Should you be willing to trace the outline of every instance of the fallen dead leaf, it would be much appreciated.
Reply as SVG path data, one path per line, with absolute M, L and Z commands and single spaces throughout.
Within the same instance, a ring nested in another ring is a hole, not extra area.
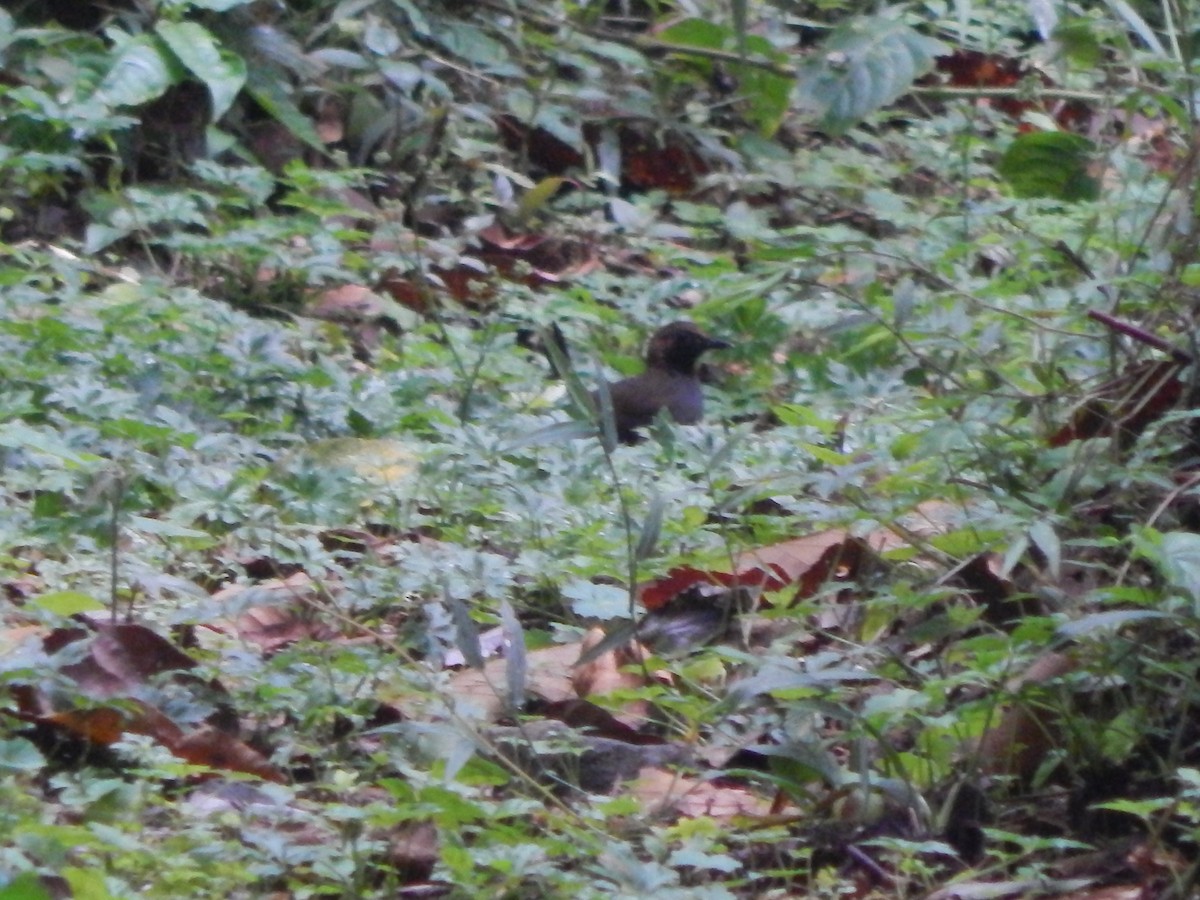
M 680 775 L 662 769 L 644 768 L 639 773 L 638 778 L 627 786 L 628 791 L 641 802 L 645 809 L 672 810 L 687 818 L 705 817 L 726 821 L 735 817 L 761 818 L 771 814 L 771 799 L 762 797 L 741 786 L 723 786 L 718 783 Z

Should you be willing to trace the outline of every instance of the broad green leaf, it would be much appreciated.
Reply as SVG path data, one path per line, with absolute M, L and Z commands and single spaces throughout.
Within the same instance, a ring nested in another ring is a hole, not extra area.
M 589 619 L 608 620 L 629 615 L 629 593 L 626 589 L 610 584 L 597 584 L 580 580 L 563 586 L 561 590 L 563 597 L 569 601 L 572 611 L 578 616 Z
M 530 446 L 560 444 L 597 435 L 597 429 L 594 423 L 580 420 L 568 420 L 543 427 L 506 443 L 503 448 L 505 452 L 510 452 Z
M 1136 609 L 1134 610 L 1118 610 L 1089 614 L 1077 620 L 1059 626 L 1056 632 L 1060 637 L 1075 639 L 1099 631 L 1114 631 L 1129 623 L 1154 619 L 1169 618 L 1168 614 L 1153 610 Z
M 315 129 L 311 120 L 299 109 L 278 78 L 268 73 L 258 73 L 252 68 L 248 73 L 247 88 L 253 99 L 258 103 L 275 119 L 286 127 L 293 135 L 321 153 L 326 152 L 326 147 Z
M 37 873 L 30 871 L 19 873 L 0 888 L 0 900 L 52 900 L 52 894 L 43 886 Z
M 256 0 L 186 0 L 186 2 L 179 4 L 174 4 L 193 8 L 210 10 L 214 12 L 226 12 L 239 6 L 249 5 Z
M 480 66 L 494 72 L 504 69 L 510 68 L 507 49 L 480 27 L 459 21 L 444 20 L 440 29 L 435 30 L 431 37 L 444 47 L 446 51 L 469 63 Z
M 28 606 L 38 608 L 56 615 L 67 617 L 81 613 L 101 611 L 107 609 L 105 605 L 89 595 L 81 592 L 65 590 L 46 593 L 32 598 L 26 602 Z
M 1105 4 L 1144 42 L 1147 47 L 1160 57 L 1167 58 L 1171 56 L 1159 40 L 1154 29 L 1127 0 L 1105 0 Z
M 92 463 L 103 462 L 102 458 L 88 453 L 76 451 L 63 442 L 56 432 L 39 430 L 18 421 L 0 424 L 0 447 L 36 451 L 58 459 L 68 467 L 85 467 Z
M 790 741 L 782 745 L 761 744 L 755 747 L 756 751 L 766 756 L 771 773 L 790 791 L 795 793 L 815 782 L 827 787 L 838 787 L 844 779 L 845 774 L 832 754 L 816 742 Z
M 1068 201 L 1093 200 L 1099 198 L 1099 181 L 1088 173 L 1088 169 L 1095 147 L 1091 141 L 1080 135 L 1064 132 L 1035 132 L 1018 136 L 1005 151 L 997 166 L 999 173 L 1012 187 L 1015 194 L 1028 198 L 1050 198 Z
M 1200 602 L 1200 535 L 1189 532 L 1167 532 L 1162 535 L 1158 550 L 1160 565 L 1163 573 L 1171 584 L 1187 593 L 1195 601 Z
M 635 552 L 637 560 L 645 560 L 654 554 L 660 536 L 665 508 L 665 502 L 661 494 L 655 493 L 651 498 L 650 505 L 644 521 Z
M 1039 520 L 1031 525 L 1028 532 L 1031 541 L 1045 557 L 1047 570 L 1051 576 L 1057 578 L 1061 568 L 1061 543 L 1053 526 L 1045 520 Z
M 399 34 L 387 21 L 375 16 L 367 16 L 363 36 L 363 45 L 370 51 L 378 56 L 389 57 L 401 50 L 402 44 Z
M 662 30 L 656 36 L 659 40 L 670 43 L 687 45 L 709 49 L 723 49 L 733 38 L 732 30 L 709 20 L 700 18 L 689 18 Z
M 485 661 L 483 656 L 478 628 L 471 616 L 468 607 L 462 599 L 445 594 L 443 599 L 455 628 L 455 642 L 467 664 L 473 668 L 482 669 Z
M 0 772 L 30 772 L 40 770 L 45 764 L 45 759 L 35 745 L 25 738 L 18 737 L 10 740 L 0 740 Z M 4 890 L 0 890 L 1 898 Z
M 432 30 L 425 16 L 416 5 L 408 0 L 392 0 L 393 4 L 404 12 L 408 20 L 413 33 L 421 37 L 428 37 Z
M 1099 66 L 1103 60 L 1104 44 L 1097 33 L 1096 23 L 1088 19 L 1080 17 L 1067 19 L 1059 22 L 1053 32 L 1053 38 L 1064 55 L 1074 64 L 1081 67 L 1092 67 Z
M 182 70 L 170 55 L 164 52 L 165 48 L 159 40 L 149 35 L 142 35 L 127 42 L 121 48 L 112 66 L 93 96 L 93 101 L 108 106 L 139 106 L 160 97 L 181 78 Z
M 791 86 L 789 78 L 758 66 L 730 63 L 727 72 L 735 83 L 737 95 L 746 101 L 746 117 L 758 127 L 760 134 L 769 137 L 776 131 L 789 105 Z M 748 36 L 736 26 L 732 28 L 704 19 L 691 17 L 665 29 L 656 35 L 656 39 L 672 44 L 731 51 L 782 64 L 787 62 L 788 56 L 761 36 Z M 707 71 L 713 67 L 707 60 L 697 57 Z
M 741 701 L 747 701 L 758 695 L 821 688 L 836 683 L 874 680 L 875 676 L 857 665 L 847 664 L 808 668 L 793 662 L 769 661 L 756 673 L 734 684 L 730 693 Z
M 158 34 L 186 68 L 207 87 L 212 101 L 212 116 L 215 121 L 227 112 L 246 82 L 246 67 L 243 60 L 222 48 L 212 34 L 199 23 L 160 21 L 156 27 Z
M 547 204 L 558 192 L 567 179 L 559 176 L 552 176 L 543 179 L 523 195 L 518 205 L 517 217 L 520 222 L 526 223 L 533 217 L 535 213 Z
M 112 896 L 106 884 L 104 871 L 98 867 L 82 867 L 75 866 L 62 868 L 61 874 L 70 887 L 73 900 L 111 900 Z
M 872 112 L 892 102 L 906 92 L 917 78 L 932 70 L 937 56 L 948 52 L 943 43 L 919 33 L 889 14 L 856 19 L 835 29 L 821 47 L 799 70 L 796 87 L 799 103 L 816 109 L 821 114 L 823 126 L 834 133 L 842 132 Z
M 205 545 L 216 543 L 215 539 L 207 532 L 185 526 L 166 519 L 161 519 L 139 516 L 131 516 L 128 521 L 129 526 L 139 533 L 167 538 L 185 539 L 191 541 L 201 541 Z

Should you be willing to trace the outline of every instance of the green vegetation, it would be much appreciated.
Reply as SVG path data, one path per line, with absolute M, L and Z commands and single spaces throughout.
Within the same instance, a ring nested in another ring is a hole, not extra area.
M 1196 427 L 1196 34 L 1188 4 L 915 4 L 865 13 L 854 3 L 671 3 L 164 0 L 108 4 L 18 2 L 0 13 L 0 897 L 909 897 L 1062 896 L 1104 886 L 1179 899 L 1200 892 L 1200 476 Z M 650 426 L 645 443 L 621 447 L 586 398 L 598 380 L 636 373 L 646 336 L 674 319 L 690 319 L 735 346 L 711 355 L 704 424 Z

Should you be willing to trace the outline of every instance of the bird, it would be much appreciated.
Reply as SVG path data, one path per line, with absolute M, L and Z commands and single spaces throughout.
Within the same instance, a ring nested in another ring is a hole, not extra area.
M 697 371 L 698 360 L 705 351 L 731 348 L 729 342 L 708 335 L 690 321 L 675 321 L 660 328 L 652 335 L 647 348 L 644 372 L 608 385 L 616 436 L 621 443 L 634 444 L 643 440 L 637 429 L 650 424 L 661 410 L 666 410 L 674 421 L 680 424 L 695 424 L 701 420 L 703 413 L 703 397 Z M 592 400 L 600 407 L 599 391 L 593 391 Z

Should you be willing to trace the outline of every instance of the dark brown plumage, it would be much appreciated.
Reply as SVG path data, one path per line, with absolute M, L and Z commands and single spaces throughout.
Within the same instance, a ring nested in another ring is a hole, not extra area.
M 703 417 L 703 397 L 696 369 L 699 358 L 706 351 L 731 347 L 728 342 L 708 336 L 691 322 L 677 321 L 658 329 L 651 338 L 646 352 L 646 369 L 642 374 L 616 382 L 608 387 L 618 439 L 625 443 L 637 443 L 642 437 L 636 430 L 651 423 L 660 410 L 665 409 L 675 421 L 681 424 L 694 424 Z M 599 406 L 598 394 L 592 395 Z

